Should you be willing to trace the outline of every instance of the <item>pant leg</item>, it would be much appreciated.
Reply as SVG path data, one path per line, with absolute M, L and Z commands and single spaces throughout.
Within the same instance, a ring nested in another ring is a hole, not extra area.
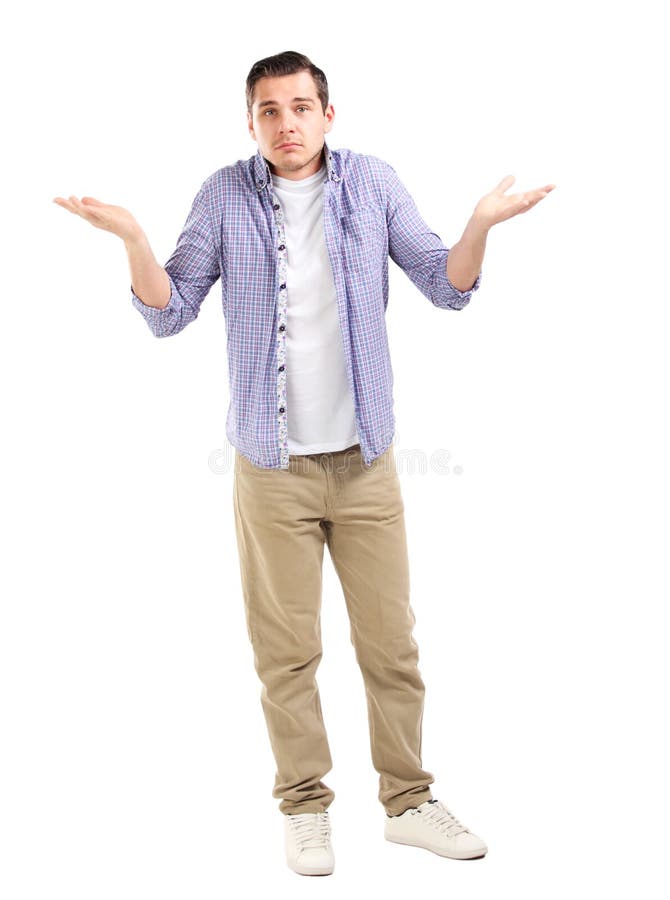
M 273 796 L 281 801 L 278 808 L 285 814 L 325 811 L 336 795 L 321 779 L 333 767 L 315 674 L 322 656 L 320 616 L 322 589 L 322 565 L 325 534 L 320 522 L 324 513 L 325 477 L 317 462 L 291 457 L 289 470 L 271 470 L 257 467 L 236 451 L 233 497 L 242 586 L 249 637 L 253 647 L 255 668 L 262 683 L 261 702 L 277 768 Z
M 423 709 L 425 689 L 418 667 L 418 648 L 412 634 L 415 618 L 410 602 L 409 567 L 401 489 L 392 445 L 368 470 L 363 466 L 359 446 L 334 456 L 332 503 L 326 521 L 328 547 L 345 595 L 351 626 L 351 638 L 362 674 L 367 698 L 372 762 L 379 775 L 379 799 L 388 815 L 397 815 L 433 797 L 429 787 L 435 776 L 422 768 L 421 754 Z

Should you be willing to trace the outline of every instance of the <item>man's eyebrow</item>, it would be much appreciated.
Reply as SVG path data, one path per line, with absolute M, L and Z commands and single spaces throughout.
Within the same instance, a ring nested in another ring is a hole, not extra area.
M 313 98 L 307 97 L 294 97 L 292 102 L 297 102 L 297 101 L 314 103 Z M 258 109 L 266 106 L 273 105 L 277 105 L 277 101 L 273 100 L 267 100 L 260 103 L 259 102 Z

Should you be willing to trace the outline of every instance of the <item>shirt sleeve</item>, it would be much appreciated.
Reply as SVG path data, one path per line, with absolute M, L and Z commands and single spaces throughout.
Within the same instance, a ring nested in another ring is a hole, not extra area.
M 420 215 L 413 199 L 393 168 L 389 164 L 385 164 L 387 188 L 387 221 L 389 244 L 389 255 L 426 297 L 437 307 L 459 310 L 466 306 L 475 290 L 479 288 L 482 275 L 481 270 L 472 287 L 466 291 L 461 291 L 452 284 L 445 272 L 449 250 L 436 233 L 431 230 Z
M 209 177 L 203 184 L 195 197 L 175 249 L 164 266 L 169 278 L 171 292 L 169 302 L 165 308 L 160 309 L 146 305 L 130 287 L 132 304 L 142 315 L 155 337 L 164 337 L 176 334 L 197 317 L 202 303 L 212 286 L 220 276 L 219 254 L 217 249 L 207 200 L 210 181 Z

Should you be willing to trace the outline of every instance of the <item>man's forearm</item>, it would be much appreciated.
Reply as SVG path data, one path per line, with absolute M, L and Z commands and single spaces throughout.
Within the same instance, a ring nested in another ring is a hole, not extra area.
M 168 305 L 171 294 L 171 286 L 166 270 L 158 264 L 145 234 L 141 233 L 135 237 L 124 241 L 128 255 L 131 277 L 131 288 L 145 305 L 161 309 Z
M 450 248 L 446 265 L 447 276 L 453 285 L 460 291 L 467 291 L 472 287 L 482 268 L 488 229 L 482 222 L 473 215 L 468 222 L 462 236 L 458 242 Z

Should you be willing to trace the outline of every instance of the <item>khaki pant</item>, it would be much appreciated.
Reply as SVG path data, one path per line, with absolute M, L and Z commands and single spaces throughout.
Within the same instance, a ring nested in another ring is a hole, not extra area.
M 254 653 L 255 668 L 262 683 L 261 701 L 277 769 L 273 793 L 283 814 L 326 811 L 336 795 L 322 780 L 332 763 L 315 675 L 322 656 L 320 619 L 323 550 L 326 543 L 344 592 L 351 628 L 351 638 L 366 690 L 372 762 L 379 775 L 379 799 L 389 815 L 397 815 L 433 797 L 429 788 L 435 777 L 421 765 L 421 731 L 425 688 L 418 667 L 418 648 L 411 632 L 416 621 L 409 600 L 409 580 L 404 511 L 393 445 L 368 468 L 364 467 L 359 444 L 341 451 L 289 456 L 289 470 L 259 468 L 236 450 L 233 495 L 238 548 L 247 626 Z

